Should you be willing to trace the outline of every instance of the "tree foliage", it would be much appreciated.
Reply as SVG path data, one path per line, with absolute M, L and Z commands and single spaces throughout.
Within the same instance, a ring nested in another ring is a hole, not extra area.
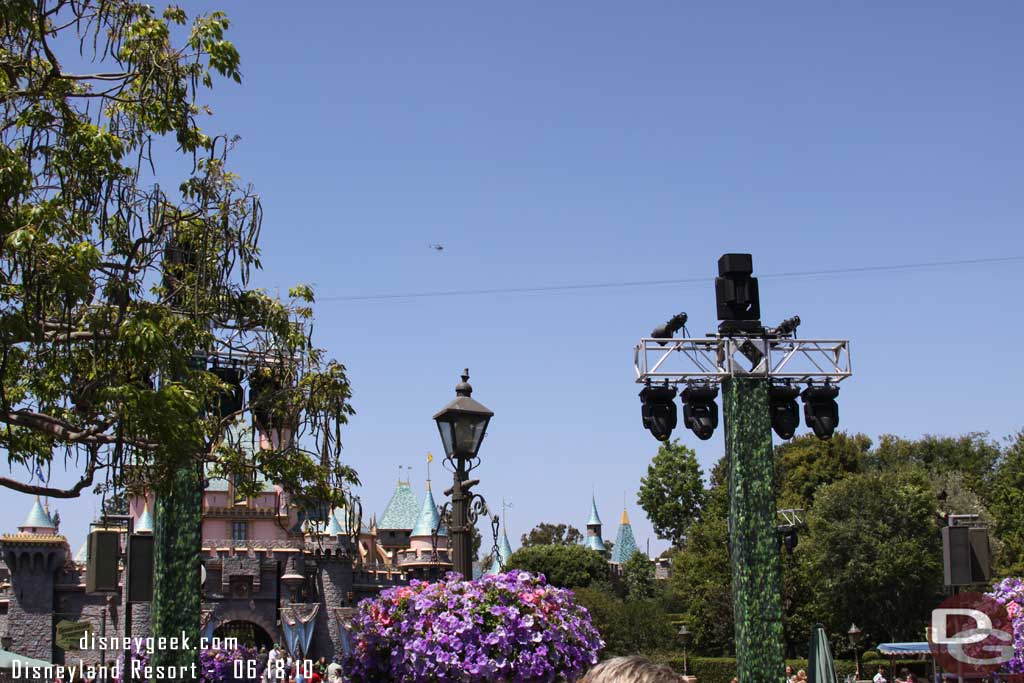
M 172 7 L 158 15 L 152 7 L 128 0 L 11 0 L 0 5 L 0 423 L 0 443 L 14 472 L 69 468 L 82 475 L 69 488 L 27 483 L 17 476 L 0 477 L 0 485 L 24 492 L 71 498 L 99 482 L 116 481 L 130 461 L 133 484 L 162 492 L 181 468 L 213 462 L 221 473 L 261 473 L 292 491 L 295 500 L 333 500 L 357 475 L 340 463 L 340 429 L 352 412 L 346 369 L 314 346 L 307 332 L 314 295 L 308 286 L 296 286 L 284 302 L 249 286 L 251 273 L 261 265 L 258 239 L 263 215 L 258 195 L 228 168 L 233 138 L 206 133 L 200 124 L 211 112 L 200 99 L 218 76 L 241 81 L 239 53 L 225 36 L 230 21 L 219 11 L 189 21 L 183 11 Z M 241 443 L 224 442 L 227 426 L 247 412 L 266 430 L 284 433 L 268 450 L 256 449 L 255 462 Z M 230 386 L 222 369 L 238 361 L 253 401 L 227 415 L 217 409 Z M 162 186 L 157 163 L 176 155 L 186 158 L 193 169 L 188 176 Z M 217 356 L 220 371 L 204 361 Z
M 597 581 L 608 580 L 609 570 L 607 560 L 596 551 L 580 545 L 558 545 L 529 546 L 521 548 L 512 554 L 507 563 L 506 570 L 517 569 L 544 574 L 550 584 L 564 588 L 586 587 Z
M 574 590 L 578 602 L 588 609 L 593 624 L 598 630 L 606 644 L 604 654 L 608 656 L 658 652 L 673 647 L 674 632 L 669 618 L 661 604 L 655 600 L 622 600 L 607 586 L 597 585 Z
M 677 439 L 661 444 L 641 482 L 637 502 L 646 513 L 658 537 L 667 540 L 678 546 L 684 544 L 688 529 L 699 518 L 704 502 L 703 474 L 692 449 L 680 444 Z
M 556 524 L 542 522 L 529 531 L 529 533 L 521 535 L 521 546 L 525 547 L 545 545 L 577 545 L 583 541 L 583 535 L 580 530 L 570 525 L 560 523 Z
M 912 470 L 899 470 L 891 472 L 855 474 L 820 490 L 807 519 L 812 533 L 798 549 L 811 577 L 812 610 L 831 631 L 838 633 L 852 621 L 863 629 L 865 642 L 890 642 L 920 638 L 922 625 L 942 596 L 942 552 L 934 490 L 924 475 Z
M 871 447 L 871 440 L 863 434 L 850 435 L 844 432 L 838 432 L 829 440 L 823 441 L 810 434 L 801 435 L 776 447 L 775 451 L 776 467 L 777 493 L 780 508 L 808 508 L 813 501 L 815 493 L 820 487 L 837 481 L 851 474 L 863 471 L 866 465 L 867 455 Z
M 1002 453 L 992 478 L 989 507 L 996 520 L 996 531 L 1001 544 L 998 568 L 1003 576 L 1024 576 L 1024 431 L 1021 431 L 1012 439 L 1008 448 Z
M 627 600 L 647 600 L 653 598 L 655 594 L 655 571 L 654 566 L 645 554 L 638 552 L 632 555 L 622 566 L 622 580 L 624 584 Z

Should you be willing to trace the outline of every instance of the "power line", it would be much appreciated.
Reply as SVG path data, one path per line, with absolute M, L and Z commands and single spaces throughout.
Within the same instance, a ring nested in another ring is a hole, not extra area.
M 317 297 L 317 302 L 368 302 L 407 299 L 438 298 L 445 297 L 503 294 L 551 293 L 576 291 L 706 283 L 714 278 L 698 277 L 664 280 L 621 281 L 611 282 L 500 288 L 448 290 L 419 292 Z M 758 274 L 759 279 L 783 279 L 813 276 L 902 271 L 931 268 L 946 268 L 977 265 L 993 265 L 1024 261 L 1024 255 L 1003 257 L 910 263 L 887 265 L 874 265 L 843 268 Z

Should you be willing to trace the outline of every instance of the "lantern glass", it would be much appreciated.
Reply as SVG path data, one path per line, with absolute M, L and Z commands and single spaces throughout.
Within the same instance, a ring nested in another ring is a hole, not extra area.
M 447 457 L 452 458 L 473 458 L 479 450 L 490 416 L 484 414 L 447 411 L 436 418 L 441 438 Z

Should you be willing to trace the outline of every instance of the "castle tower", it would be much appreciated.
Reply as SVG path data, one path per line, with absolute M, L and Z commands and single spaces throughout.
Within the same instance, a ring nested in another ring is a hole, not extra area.
M 432 493 L 430 479 L 426 483 L 426 493 L 418 516 L 410 535 L 409 550 L 401 553 L 399 562 L 402 569 L 413 575 L 419 574 L 422 579 L 434 572 L 439 576 L 452 568 L 448 552 L 448 531 L 441 522 L 436 503 Z M 434 558 L 433 534 L 434 528 L 438 528 L 437 543 L 438 558 Z
M 378 541 L 385 550 L 393 563 L 397 565 L 397 557 L 398 551 L 408 549 L 410 542 L 410 535 L 419 517 L 420 507 L 409 481 L 399 479 L 395 490 L 378 523 Z
M 621 565 L 630 559 L 638 550 L 633 532 L 626 509 L 624 507 L 620 520 L 620 524 L 610 560 L 611 564 Z
M 45 512 L 37 497 L 24 524 L 19 527 L 19 533 L 0 536 L 0 552 L 10 573 L 11 589 L 7 618 L 7 632 L 1 635 L 11 638 L 11 652 L 51 662 L 54 655 L 53 644 L 54 592 L 55 575 L 63 566 L 70 553 L 65 537 L 55 534 L 56 528 Z M 10 628 L 15 623 L 18 628 Z
M 608 552 L 603 540 L 602 531 L 602 523 L 600 519 L 596 505 L 596 501 L 592 495 L 592 508 L 589 519 L 586 526 L 586 538 L 584 544 L 588 547 L 596 551 L 603 553 Z

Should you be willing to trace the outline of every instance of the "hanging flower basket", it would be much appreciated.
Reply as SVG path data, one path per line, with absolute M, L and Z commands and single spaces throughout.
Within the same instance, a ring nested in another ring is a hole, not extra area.
M 385 590 L 376 598 L 362 601 L 352 624 L 355 645 L 352 653 L 341 660 L 347 677 L 353 681 L 406 683 L 499 681 L 525 683 L 578 680 L 597 659 L 603 644 L 585 608 L 575 603 L 572 592 L 547 585 L 543 576 L 516 571 L 504 574 L 489 575 L 475 581 L 465 581 L 457 574 L 448 574 L 443 582 L 432 583 L 413 581 L 410 585 Z

